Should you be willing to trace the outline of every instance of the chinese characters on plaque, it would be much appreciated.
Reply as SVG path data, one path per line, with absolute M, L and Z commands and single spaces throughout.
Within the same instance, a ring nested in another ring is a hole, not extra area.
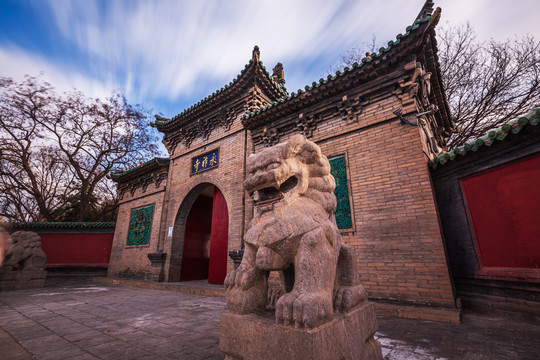
M 192 159 L 191 174 L 195 174 L 204 171 L 217 167 L 219 164 L 219 149 L 216 149 L 210 152 L 199 156 Z

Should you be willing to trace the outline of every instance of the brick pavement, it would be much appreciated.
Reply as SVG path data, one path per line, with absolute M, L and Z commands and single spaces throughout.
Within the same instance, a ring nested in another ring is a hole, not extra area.
M 219 314 L 227 309 L 222 297 L 207 297 L 179 292 L 100 284 L 80 281 L 58 282 L 45 288 L 4 292 L 0 293 L 0 329 L 0 354 L 2 359 L 82 359 L 224 359 L 218 346 L 219 332 Z M 488 317 L 465 313 L 463 324 L 457 325 L 425 321 L 379 317 L 379 331 L 377 336 L 382 345 L 385 359 L 421 359 L 540 359 L 540 321 L 533 319 L 527 323 L 502 318 Z

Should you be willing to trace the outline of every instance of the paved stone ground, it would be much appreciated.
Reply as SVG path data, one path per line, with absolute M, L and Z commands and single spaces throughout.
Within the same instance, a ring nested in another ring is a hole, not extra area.
M 219 332 L 219 314 L 227 309 L 223 298 L 121 286 L 104 286 L 79 279 L 75 281 L 57 280 L 40 289 L 0 292 L 0 359 L 81 359 L 224 359 L 218 346 Z M 416 359 L 420 360 L 447 359 L 540 359 L 540 321 L 533 319 L 526 323 L 500 318 L 484 317 L 473 314 L 465 314 L 463 324 L 456 325 L 425 321 L 379 317 L 379 331 L 377 336 L 382 345 L 385 359 Z

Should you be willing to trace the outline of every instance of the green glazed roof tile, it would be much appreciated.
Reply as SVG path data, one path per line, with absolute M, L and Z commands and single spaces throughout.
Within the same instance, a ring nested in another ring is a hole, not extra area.
M 508 122 L 500 127 L 490 131 L 485 135 L 456 148 L 444 154 L 439 155 L 429 162 L 432 169 L 436 169 L 439 165 L 443 165 L 449 160 L 453 160 L 454 158 L 450 156 L 450 153 L 455 154 L 457 153 L 464 156 L 471 151 L 476 151 L 483 146 L 490 146 L 496 141 L 494 140 L 500 141 L 504 140 L 507 136 L 509 132 L 516 134 L 520 132 L 525 126 L 531 125 L 536 126 L 540 121 L 540 107 L 537 107 L 526 115 Z
M 22 229 L 43 229 L 60 228 L 64 229 L 71 228 L 83 229 L 106 228 L 115 228 L 117 222 L 10 222 L 9 224 L 11 228 L 15 230 Z
M 113 180 L 116 180 L 123 176 L 139 171 L 146 169 L 144 168 L 149 168 L 153 165 L 164 165 L 168 164 L 169 160 L 168 158 L 164 158 L 156 157 L 137 166 L 127 170 L 123 171 L 113 171 L 109 174 Z
M 379 49 L 379 53 L 372 53 L 369 58 L 363 57 L 359 63 L 354 63 L 352 68 L 361 68 L 364 64 L 372 62 L 375 57 L 379 58 L 396 46 L 400 44 L 401 39 L 409 35 L 413 31 L 419 28 L 421 23 L 429 22 L 436 24 L 440 17 L 440 10 L 439 8 L 430 16 L 429 14 L 420 20 L 416 20 L 414 24 L 406 28 L 406 33 L 404 34 L 399 33 L 396 37 L 396 41 L 388 41 L 388 47 L 382 47 Z M 335 75 L 328 75 L 326 80 L 320 79 L 318 84 L 324 84 L 335 80 L 351 70 L 351 69 L 347 67 L 340 71 L 336 71 Z M 303 91 L 300 88 L 296 93 L 293 92 L 282 97 L 283 101 L 279 102 L 276 105 L 272 104 L 267 108 L 260 108 L 264 111 L 279 105 L 294 98 L 299 96 Z M 243 120 L 259 115 L 262 111 L 252 111 L 243 115 Z M 305 87 L 305 91 L 311 91 L 317 87 L 314 82 L 312 86 L 306 85 Z
M 186 109 L 180 113 L 169 119 L 156 119 L 155 124 L 161 126 L 168 124 L 181 117 L 208 101 L 220 93 L 227 88 L 231 86 L 239 80 L 242 76 L 248 69 L 253 62 L 253 59 L 251 59 L 248 64 L 246 64 L 243 70 L 230 82 L 211 94 L 190 107 Z M 261 61 L 258 62 L 264 74 L 265 74 L 278 92 L 283 96 L 287 96 L 288 93 L 285 87 L 281 84 L 275 81 L 270 75 Z

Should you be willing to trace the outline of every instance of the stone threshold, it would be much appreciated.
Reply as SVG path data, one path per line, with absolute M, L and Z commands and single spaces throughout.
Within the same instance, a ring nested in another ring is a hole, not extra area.
M 376 314 L 379 316 L 399 318 L 414 319 L 434 321 L 458 324 L 461 323 L 461 309 L 418 305 L 411 305 L 388 303 L 370 299 L 375 304 Z M 225 290 L 222 285 L 209 284 L 205 280 L 178 282 L 171 283 L 132 279 L 97 277 L 92 280 L 98 283 L 113 285 L 122 285 L 153 289 L 159 290 L 174 291 L 205 296 L 221 297 L 225 297 Z
M 158 282 L 143 280 L 102 277 L 97 277 L 92 280 L 97 283 L 112 285 L 122 285 L 159 290 L 172 291 L 205 296 L 220 297 L 225 297 L 225 290 L 222 285 L 209 284 L 205 281 L 189 281 L 168 283 L 164 282 Z
M 370 299 L 375 304 L 376 314 L 379 316 L 399 318 L 414 319 L 442 322 L 457 324 L 461 324 L 461 316 L 462 310 L 459 308 L 451 308 L 422 305 L 411 305 L 387 303 Z
M 519 319 L 523 321 L 538 321 L 540 318 L 540 302 L 527 299 L 514 298 L 472 293 L 461 293 L 459 295 L 464 309 L 469 310 L 475 313 L 487 315 L 493 315 L 515 319 Z

